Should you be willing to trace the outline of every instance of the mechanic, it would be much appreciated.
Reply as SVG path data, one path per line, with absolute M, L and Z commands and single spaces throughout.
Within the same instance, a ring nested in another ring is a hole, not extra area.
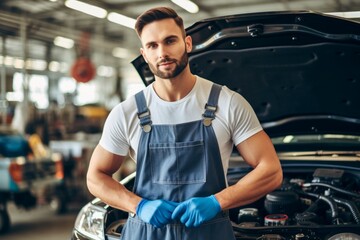
M 192 51 L 192 40 L 190 36 L 186 36 L 182 20 L 173 9 L 162 7 L 147 10 L 138 17 L 135 27 L 142 45 L 140 51 L 155 76 L 155 81 L 142 91 L 122 102 L 113 109 L 107 118 L 101 138 L 91 158 L 87 175 L 87 184 L 91 193 L 113 207 L 129 212 L 129 217 L 122 233 L 121 239 L 177 239 L 206 240 L 235 239 L 228 214 L 229 209 L 251 203 L 278 187 L 282 181 L 282 172 L 279 160 L 269 138 L 262 128 L 251 106 L 241 95 L 223 86 L 218 85 L 191 73 L 187 55 Z M 227 186 L 226 175 L 234 144 L 243 158 L 253 169 L 233 186 Z M 133 191 L 128 190 L 111 176 L 119 169 L 127 154 L 137 162 L 136 179 Z

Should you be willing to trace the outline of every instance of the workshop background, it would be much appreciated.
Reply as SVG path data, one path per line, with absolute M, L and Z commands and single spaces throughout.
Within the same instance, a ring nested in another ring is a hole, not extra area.
M 69 239 L 76 216 L 81 207 L 93 198 L 88 191 L 85 184 L 85 177 L 90 156 L 101 135 L 103 124 L 110 110 L 117 104 L 144 87 L 139 77 L 130 62 L 139 55 L 140 43 L 133 28 L 137 16 L 147 9 L 158 6 L 166 6 L 174 8 L 184 18 L 186 28 L 196 21 L 217 16 L 266 11 L 303 10 L 312 10 L 347 17 L 360 22 L 360 0 L 195 0 L 191 2 L 187 0 L 86 0 L 0 0 L 0 7 L 0 239 L 13 240 Z M 134 170 L 134 164 L 130 160 L 114 177 L 120 179 Z

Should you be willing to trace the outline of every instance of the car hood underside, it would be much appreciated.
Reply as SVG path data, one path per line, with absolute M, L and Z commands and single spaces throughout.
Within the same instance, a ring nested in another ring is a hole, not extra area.
M 244 96 L 252 106 L 263 125 L 272 134 L 288 132 L 289 134 L 317 132 L 347 133 L 350 129 L 352 134 L 360 134 L 360 72 L 358 68 L 360 64 L 360 24 L 312 12 L 279 12 L 275 13 L 250 14 L 230 16 L 205 20 L 197 23 L 187 29 L 187 34 L 193 37 L 193 50 L 190 54 L 189 60 L 192 73 L 226 86 Z M 155 79 L 141 55 L 132 62 L 146 86 Z

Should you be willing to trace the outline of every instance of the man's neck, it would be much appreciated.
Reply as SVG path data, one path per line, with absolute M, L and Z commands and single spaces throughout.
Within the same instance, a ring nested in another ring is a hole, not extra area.
M 185 72 L 184 70 L 184 72 L 180 74 L 176 77 L 171 79 L 166 79 L 156 78 L 156 79 L 153 85 L 154 90 L 159 97 L 165 101 L 170 101 L 168 102 L 177 101 L 183 98 L 191 91 L 195 84 L 196 80 L 196 76 L 192 74 L 190 73 L 192 72 Z

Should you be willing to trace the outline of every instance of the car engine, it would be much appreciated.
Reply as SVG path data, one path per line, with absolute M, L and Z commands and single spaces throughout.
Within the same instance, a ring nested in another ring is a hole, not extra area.
M 230 210 L 230 217 L 234 223 L 234 229 L 237 239 L 292 239 L 296 240 L 311 239 L 319 239 L 334 240 L 347 239 L 349 240 L 360 239 L 360 214 L 359 210 L 360 202 L 360 180 L 354 171 L 349 171 L 341 169 L 327 168 L 318 168 L 312 171 L 302 174 L 300 179 L 298 171 L 284 173 L 284 179 L 281 188 L 269 193 L 263 198 L 250 205 L 235 209 Z

